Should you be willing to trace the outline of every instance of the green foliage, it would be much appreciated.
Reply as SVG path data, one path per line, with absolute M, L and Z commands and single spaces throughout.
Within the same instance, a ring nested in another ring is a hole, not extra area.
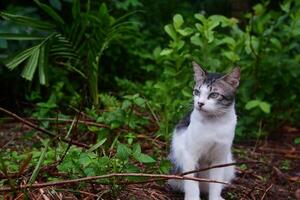
M 80 2 L 76 0 L 72 2 L 72 12 L 71 21 L 65 22 L 63 18 L 51 7 L 36 0 L 37 5 L 52 19 L 48 21 L 41 20 L 25 16 L 16 15 L 4 12 L 1 12 L 1 16 L 6 20 L 19 24 L 23 26 L 28 26 L 37 30 L 37 35 L 32 35 L 1 33 L 0 38 L 8 40 L 37 40 L 41 42 L 36 45 L 25 50 L 7 59 L 4 63 L 11 71 L 23 62 L 27 61 L 22 73 L 22 77 L 28 80 L 32 80 L 37 69 L 39 70 L 39 76 L 40 84 L 47 84 L 47 70 L 49 65 L 60 65 L 81 75 L 88 83 L 90 95 L 94 105 L 98 105 L 98 81 L 100 61 L 104 51 L 112 41 L 124 39 L 126 34 L 133 30 L 133 26 L 130 22 L 124 21 L 128 14 L 119 18 L 115 18 L 109 14 L 106 4 L 102 3 L 97 11 L 88 9 L 82 11 Z M 90 8 L 90 2 L 88 2 L 86 7 Z
M 187 104 L 191 93 L 192 80 L 191 61 L 195 60 L 209 71 L 227 71 L 235 65 L 241 66 L 242 72 L 242 78 L 237 98 L 237 107 L 238 113 L 242 113 L 239 120 L 238 133 L 239 138 L 256 137 L 261 128 L 265 128 L 271 131 L 279 125 L 277 121 L 285 123 L 295 123 L 294 119 L 299 119 L 299 107 L 293 107 L 296 98 L 296 94 L 300 89 L 295 87 L 299 81 L 296 77 L 300 72 L 297 57 L 299 50 L 299 43 L 297 18 L 300 7 L 295 1 L 286 1 L 281 6 L 282 11 L 267 11 L 268 4 L 258 4 L 252 8 L 254 12 L 246 15 L 249 23 L 244 30 L 239 27 L 237 19 L 217 15 L 207 16 L 200 14 L 194 14 L 193 23 L 187 24 L 181 14 L 176 14 L 173 18 L 173 23 L 166 25 L 165 30 L 170 38 L 168 47 L 160 51 L 160 57 L 154 59 L 163 67 L 161 76 L 156 82 L 150 83 L 150 87 L 154 86 L 158 90 L 150 92 L 155 103 L 159 99 L 163 99 L 158 108 L 164 107 L 163 112 L 163 134 L 169 135 L 171 126 L 169 121 L 174 123 L 174 119 L 178 119 L 179 108 Z M 296 5 L 292 9 L 288 9 L 290 4 Z M 289 112 L 280 112 L 285 109 Z

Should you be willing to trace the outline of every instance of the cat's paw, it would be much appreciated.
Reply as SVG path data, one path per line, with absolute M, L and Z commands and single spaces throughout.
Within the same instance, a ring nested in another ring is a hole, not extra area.
M 226 200 L 220 196 L 221 197 L 210 197 L 209 200 Z
M 196 196 L 186 195 L 185 196 L 184 200 L 201 200 L 200 197 Z

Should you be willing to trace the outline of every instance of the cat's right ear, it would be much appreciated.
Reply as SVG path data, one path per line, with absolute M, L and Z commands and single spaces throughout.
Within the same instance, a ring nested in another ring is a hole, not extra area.
M 194 79 L 196 83 L 203 83 L 206 77 L 206 72 L 194 61 L 192 62 L 194 73 Z

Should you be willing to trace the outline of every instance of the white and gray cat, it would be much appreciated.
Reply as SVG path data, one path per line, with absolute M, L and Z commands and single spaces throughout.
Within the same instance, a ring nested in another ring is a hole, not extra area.
M 235 68 L 229 73 L 225 75 L 217 73 L 206 73 L 197 63 L 193 62 L 194 76 L 196 82 L 193 93 L 194 99 L 194 107 L 192 111 L 178 123 L 174 131 L 172 140 L 170 158 L 174 166 L 174 173 L 178 173 L 185 172 L 220 164 L 232 163 L 233 161 L 231 150 L 232 143 L 234 136 L 237 119 L 235 112 L 235 94 L 239 84 L 240 74 L 240 68 Z M 209 200 L 222 200 L 221 193 L 223 188 L 223 184 L 213 183 L 207 183 L 188 180 L 169 180 L 168 184 L 174 189 L 185 193 L 185 200 L 199 200 L 201 191 L 209 194 Z M 221 181 L 230 182 L 234 177 L 234 165 L 228 167 L 211 169 L 203 172 L 187 175 L 193 177 L 198 177 Z

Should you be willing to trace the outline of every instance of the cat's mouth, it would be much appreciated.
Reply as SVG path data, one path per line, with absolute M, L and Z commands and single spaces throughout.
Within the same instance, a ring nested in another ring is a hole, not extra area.
M 207 113 L 209 112 L 202 107 L 197 107 L 197 109 L 199 112 L 203 112 Z

